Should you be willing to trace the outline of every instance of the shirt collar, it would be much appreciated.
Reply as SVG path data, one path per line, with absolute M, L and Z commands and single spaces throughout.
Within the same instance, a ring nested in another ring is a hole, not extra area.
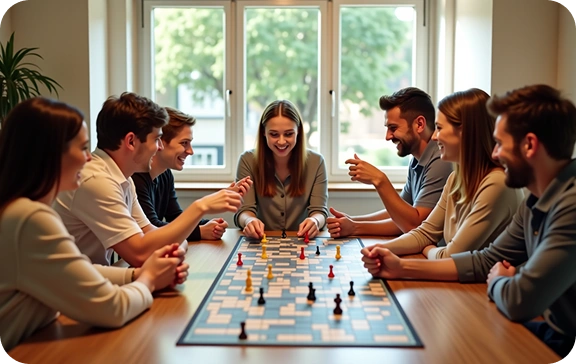
M 418 166 L 423 167 L 430 163 L 430 161 L 434 158 L 439 154 L 439 150 L 436 141 L 430 140 L 427 145 L 420 158 L 420 159 L 413 158 L 413 160 L 411 164 L 411 168 L 414 169 Z
M 112 179 L 120 184 L 127 182 L 128 180 L 124 175 L 116 163 L 108 153 L 103 150 L 96 148 L 92 154 L 92 155 L 97 157 L 102 160 L 102 161 L 106 166 L 109 172 Z
M 573 184 L 576 178 L 576 159 L 573 159 L 549 184 L 544 191 L 541 197 L 539 198 L 532 194 L 529 197 L 526 202 L 527 206 L 532 209 L 536 209 L 543 213 L 547 213 L 553 204 L 557 202 L 559 195 L 566 191 L 569 186 Z

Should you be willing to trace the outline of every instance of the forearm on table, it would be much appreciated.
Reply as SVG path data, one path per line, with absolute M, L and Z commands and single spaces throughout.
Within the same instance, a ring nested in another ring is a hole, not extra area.
M 402 259 L 402 277 L 407 278 L 428 280 L 439 281 L 458 281 L 458 273 L 453 258 L 446 258 L 448 259 L 433 260 L 411 259 Z

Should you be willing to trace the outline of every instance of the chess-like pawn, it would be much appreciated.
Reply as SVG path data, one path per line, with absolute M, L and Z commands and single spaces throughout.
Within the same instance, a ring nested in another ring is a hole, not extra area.
M 308 231 L 307 233 L 306 231 L 303 242 L 307 244 L 310 242 L 309 237 Z
M 260 294 L 260 296 L 258 300 L 258 304 L 261 305 L 265 304 L 266 301 L 265 300 L 263 296 L 264 292 L 264 288 L 261 287 L 259 290 Z
M 301 251 L 299 259 L 300 258 L 302 260 L 306 259 L 306 257 L 304 251 L 305 248 L 303 247 L 301 247 Z
M 337 245 L 336 248 L 336 252 L 335 259 L 337 260 L 341 259 L 340 249 L 340 245 Z
M 333 272 L 333 265 L 330 265 L 329 268 L 330 270 L 328 276 L 330 278 L 334 278 L 335 276 Z
M 319 255 L 321 254 L 319 248 L 319 246 L 316 246 L 316 253 L 314 254 Z
M 355 292 L 353 288 L 354 282 L 352 281 L 350 281 L 350 290 L 348 291 L 348 295 L 351 296 L 355 296 Z
M 307 299 L 311 301 L 315 301 L 316 299 L 315 293 L 315 289 L 313 288 L 313 284 L 311 281 L 308 286 L 309 290 L 309 295 L 308 293 Z
M 266 237 L 266 234 L 263 234 L 263 236 L 261 240 L 261 243 L 267 243 L 268 241 Z
M 236 266 L 241 266 L 243 265 L 243 261 L 241 259 L 242 253 L 238 253 L 238 260 L 236 264 L 238 265 Z
M 341 306 L 340 308 L 340 304 L 342 301 L 341 297 L 340 299 L 340 294 L 336 294 L 336 298 L 334 300 L 335 304 L 336 302 L 336 307 L 334 308 L 333 313 L 336 315 L 341 315 L 342 313 L 343 312 Z
M 252 284 L 251 273 L 251 269 L 248 269 L 246 273 L 247 273 L 246 284 L 245 291 L 247 292 L 251 292 L 253 291 Z
M 286 232 L 285 228 L 284 230 L 283 228 L 281 238 L 285 239 L 287 237 Z
M 238 339 L 245 340 L 247 339 L 247 335 L 245 329 L 246 322 L 241 322 L 240 324 L 241 328 L 241 332 Z
M 267 246 L 266 245 L 262 245 L 262 251 L 261 258 L 264 259 L 268 259 L 268 256 L 266 250 Z
M 274 278 L 274 276 L 272 272 L 272 265 L 270 264 L 268 264 L 268 273 L 267 277 L 269 280 Z

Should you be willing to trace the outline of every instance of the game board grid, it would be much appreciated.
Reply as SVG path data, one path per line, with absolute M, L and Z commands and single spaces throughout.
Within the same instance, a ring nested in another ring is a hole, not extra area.
M 383 281 L 374 279 L 363 267 L 360 261 L 360 250 L 363 245 L 359 239 L 316 239 L 307 244 L 293 238 L 284 239 L 272 237 L 266 242 L 268 259 L 261 259 L 261 242 L 241 238 L 177 344 L 184 345 L 241 345 L 326 346 L 422 346 L 421 342 L 393 296 Z M 341 294 L 343 312 L 342 316 L 335 316 L 332 311 L 335 307 L 334 300 L 336 292 Z M 245 292 L 246 270 L 252 269 L 253 293 Z M 312 305 L 306 298 L 309 282 L 313 282 L 317 299 Z M 246 322 L 247 340 L 239 340 L 240 322 Z M 263 307 L 257 304 L 260 287 L 264 287 L 266 303 Z M 347 294 L 350 280 L 355 282 L 356 296 L 350 298 Z M 328 280 L 327 274 L 330 263 L 334 266 L 336 277 Z M 274 280 L 267 280 L 268 264 L 273 264 Z M 340 245 L 342 258 L 338 260 L 334 259 L 336 245 Z M 236 266 L 237 252 L 242 252 L 243 266 Z M 300 247 L 305 247 L 306 260 L 299 260 Z M 316 244 L 321 246 L 321 256 L 315 256 Z

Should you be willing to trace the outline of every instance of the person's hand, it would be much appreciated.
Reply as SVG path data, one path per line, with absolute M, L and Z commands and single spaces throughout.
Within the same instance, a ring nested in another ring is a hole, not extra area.
M 375 277 L 390 279 L 400 278 L 403 276 L 402 271 L 402 260 L 388 249 L 377 246 L 361 249 L 362 256 L 363 254 L 362 261 L 364 262 L 364 266 L 368 271 L 371 274 Z
M 137 281 L 141 281 L 148 286 L 151 291 L 158 290 L 173 285 L 178 278 L 177 267 L 182 263 L 183 249 L 179 249 L 179 244 L 175 243 L 170 245 L 167 245 L 153 252 L 144 263 L 141 268 Z M 186 276 L 188 267 L 184 269 Z
M 183 262 L 183 263 L 176 267 L 176 276 L 174 282 L 171 286 L 172 287 L 179 284 L 183 284 L 187 279 L 188 274 L 189 266 L 187 263 Z
M 371 184 L 377 186 L 381 182 L 384 177 L 384 173 L 380 170 L 374 166 L 367 162 L 362 160 L 355 153 L 353 158 L 345 161 L 346 164 L 350 164 L 348 173 L 351 177 L 351 181 L 358 181 L 365 184 Z
M 308 217 L 299 225 L 299 229 L 297 233 L 298 238 L 299 237 L 304 237 L 307 232 L 308 234 L 309 239 L 311 239 L 317 236 L 319 232 L 319 227 L 318 225 L 319 223 L 317 219 L 313 217 Z
M 329 208 L 330 212 L 335 216 L 327 218 L 327 228 L 329 233 L 332 238 L 344 237 L 349 236 L 354 234 L 354 230 L 355 222 L 347 215 L 338 211 L 331 207 Z
M 237 192 L 228 189 L 224 189 L 217 192 L 203 197 L 204 198 L 199 199 L 194 202 L 205 214 L 213 214 L 227 212 L 236 212 L 241 205 L 242 201 L 241 195 Z
M 214 218 L 209 221 L 205 224 L 200 226 L 201 240 L 220 240 L 225 231 L 229 224 L 222 218 Z
M 262 221 L 255 217 L 252 217 L 246 220 L 248 220 L 243 230 L 244 235 L 247 237 L 259 239 L 263 237 L 265 227 Z
M 253 183 L 253 182 L 250 177 L 251 176 L 247 176 L 237 182 L 232 182 L 228 188 L 227 189 L 232 191 L 237 192 L 243 197 L 248 191 L 251 187 Z
M 510 263 L 505 260 L 501 262 L 497 262 L 491 269 L 487 277 L 487 281 L 488 285 L 497 277 L 502 276 L 506 276 L 510 277 L 515 275 L 516 271 L 516 268 L 510 264 Z

